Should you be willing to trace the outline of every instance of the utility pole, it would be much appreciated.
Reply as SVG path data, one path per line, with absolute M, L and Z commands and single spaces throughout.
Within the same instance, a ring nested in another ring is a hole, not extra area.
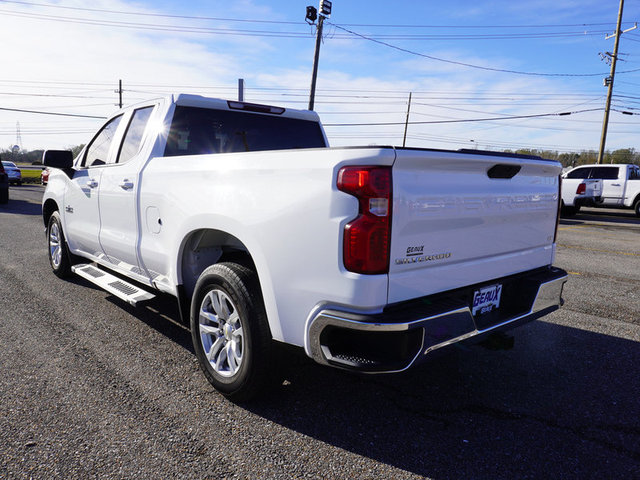
M 408 101 L 408 105 L 406 117 L 404 133 L 403 142 L 403 149 L 406 145 L 406 142 L 407 132 L 409 121 L 411 102 L 412 96 L 412 92 L 410 92 Z
M 119 86 L 118 90 L 114 90 L 116 91 L 114 92 L 119 94 L 119 101 L 118 105 L 120 109 L 121 108 L 123 107 L 122 94 L 123 93 L 122 86 L 122 81 L 120 78 L 119 82 Z
M 328 0 L 320 0 L 319 9 L 319 19 L 318 16 L 318 11 L 313 7 L 307 7 L 307 11 L 306 20 L 313 22 L 318 18 L 318 22 L 314 58 L 313 69 L 308 110 L 313 110 L 314 106 L 318 66 L 320 46 L 322 39 L 322 34 L 324 19 L 331 15 L 332 2 Z
M 611 63 L 610 76 L 604 79 L 604 85 L 608 87 L 605 110 L 600 143 L 597 163 L 602 165 L 605 147 L 608 125 L 612 95 L 613 91 L 616 66 L 618 55 L 619 41 L 622 34 L 634 29 L 637 28 L 637 24 L 633 27 L 624 31 L 621 31 L 621 27 L 623 12 L 624 0 L 620 0 L 619 10 L 618 14 L 616 32 L 612 35 L 605 37 L 605 40 L 615 36 L 614 50 L 611 56 Z
M 243 102 L 244 100 L 244 90 L 245 84 L 244 79 L 240 78 L 238 80 L 238 101 Z

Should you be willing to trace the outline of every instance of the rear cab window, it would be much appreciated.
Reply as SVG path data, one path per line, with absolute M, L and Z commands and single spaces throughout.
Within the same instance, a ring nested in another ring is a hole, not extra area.
M 205 154 L 307 148 L 321 148 L 326 146 L 323 134 L 317 122 L 278 116 L 243 112 L 220 110 L 198 107 L 176 106 L 168 136 L 164 156 L 192 155 Z
M 619 177 L 619 167 L 597 166 L 599 167 L 593 167 L 590 178 L 608 180 L 617 180 Z

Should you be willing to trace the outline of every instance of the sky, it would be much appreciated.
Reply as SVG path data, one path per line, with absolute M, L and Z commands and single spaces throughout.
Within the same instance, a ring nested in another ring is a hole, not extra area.
M 320 55 L 315 103 L 331 145 L 402 145 L 432 148 L 529 149 L 577 152 L 599 148 L 607 91 L 602 82 L 608 76 L 615 38 L 605 39 L 616 31 L 619 2 L 614 0 L 491 0 L 487 1 L 333 0 L 331 16 L 325 20 Z M 306 5 L 319 6 L 309 0 L 155 1 L 96 0 L 91 2 L 75 0 L 0 1 L 0 35 L 2 39 L 0 82 L 0 148 L 10 148 L 18 142 L 24 150 L 68 148 L 88 141 L 108 116 L 118 110 L 120 79 L 124 106 L 164 94 L 182 92 L 237 100 L 238 78 L 245 79 L 245 101 L 303 109 L 308 107 L 317 26 L 305 22 Z M 621 34 L 606 149 L 640 148 L 640 28 Z M 640 0 L 625 1 L 622 30 L 631 29 L 640 18 Z

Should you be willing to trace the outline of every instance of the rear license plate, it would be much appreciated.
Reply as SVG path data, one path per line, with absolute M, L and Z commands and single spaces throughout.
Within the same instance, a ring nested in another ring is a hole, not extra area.
M 499 308 L 502 289 L 502 284 L 496 284 L 494 285 L 488 286 L 474 292 L 474 295 L 472 307 L 472 315 L 476 315 L 476 313 L 485 314 L 495 309 Z

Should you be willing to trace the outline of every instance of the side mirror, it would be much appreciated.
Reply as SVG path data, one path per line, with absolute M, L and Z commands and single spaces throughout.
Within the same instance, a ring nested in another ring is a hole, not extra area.
M 73 152 L 66 150 L 46 150 L 43 154 L 42 163 L 46 166 L 54 168 L 64 169 L 68 169 L 72 168 L 73 164 Z

